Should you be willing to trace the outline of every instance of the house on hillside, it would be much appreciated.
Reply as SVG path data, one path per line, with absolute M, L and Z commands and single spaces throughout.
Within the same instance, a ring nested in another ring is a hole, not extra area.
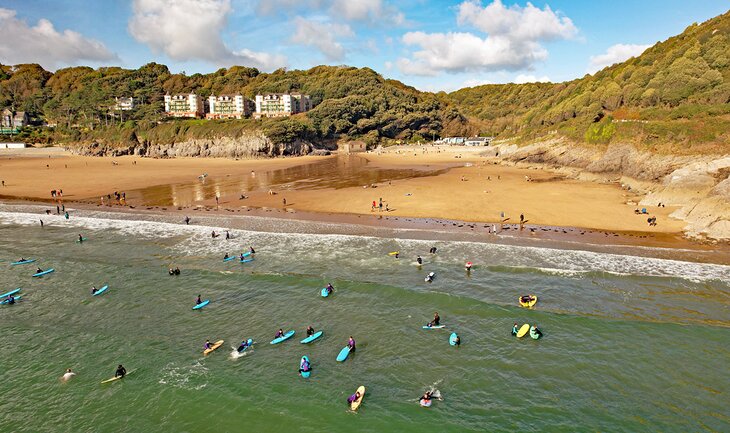
M 210 96 L 208 99 L 209 112 L 206 114 L 206 118 L 211 119 L 231 119 L 229 118 L 241 119 L 250 115 L 252 111 L 252 102 L 239 94 L 237 95 L 228 95 Z
M 308 111 L 312 108 L 309 95 L 304 95 L 300 93 L 286 93 L 284 94 L 276 94 L 256 95 L 256 111 L 254 115 L 255 118 L 270 117 L 283 117 Z
M 204 116 L 204 107 L 203 100 L 197 95 L 193 93 L 188 94 L 170 95 L 164 95 L 164 103 L 165 113 L 167 116 L 174 117 L 199 118 Z
M 13 120 L 13 112 L 8 109 L 4 109 L 2 112 L 0 119 L 0 127 L 7 128 L 12 128 Z
M 9 109 L 4 109 L 0 117 L 0 127 L 7 128 L 12 128 L 19 129 L 29 124 L 29 118 L 26 112 L 20 111 L 14 113 Z
M 128 111 L 133 110 L 135 106 L 133 97 L 115 97 L 115 102 L 114 111 Z
M 471 138 L 467 138 L 464 143 L 467 146 L 489 146 L 493 138 L 494 137 L 473 137 Z

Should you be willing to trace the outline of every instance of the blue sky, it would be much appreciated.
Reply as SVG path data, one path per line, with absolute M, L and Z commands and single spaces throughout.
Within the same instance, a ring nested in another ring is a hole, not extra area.
M 683 0 L 594 2 L 590 1 L 428 0 L 63 0 L 0 0 L 0 64 L 36 62 L 51 70 L 71 65 L 118 65 L 132 69 L 152 61 L 166 64 L 173 72 L 204 73 L 235 64 L 255 66 L 267 72 L 278 67 L 304 69 L 321 64 L 367 66 L 390 78 L 397 79 L 424 90 L 452 90 L 476 84 L 549 80 L 555 82 L 570 80 L 641 52 L 647 47 L 678 33 L 694 22 L 701 22 L 728 11 L 727 0 L 704 0 L 696 3 Z

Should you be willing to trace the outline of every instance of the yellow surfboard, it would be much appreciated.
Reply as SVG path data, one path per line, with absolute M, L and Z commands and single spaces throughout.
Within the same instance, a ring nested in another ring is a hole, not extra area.
M 399 255 L 399 251 L 396 251 L 388 253 L 388 255 L 393 256 L 397 255 L 398 253 Z
M 361 386 L 355 391 L 360 393 L 360 398 L 357 400 L 351 403 L 351 409 L 352 411 L 356 411 L 359 407 L 363 401 L 366 389 L 364 386 Z
M 522 302 L 521 298 L 522 297 L 518 298 L 519 303 L 522 307 L 529 308 L 533 307 L 536 304 L 537 300 L 537 296 L 533 294 L 528 295 L 531 296 L 533 298 L 530 302 L 526 303 Z
M 204 355 L 207 355 L 212 352 L 219 348 L 224 342 L 224 340 L 217 340 L 209 349 L 205 349 L 203 352 Z
M 524 324 L 519 330 L 517 334 L 516 335 L 517 338 L 521 338 L 525 336 L 528 332 L 530 328 L 530 325 L 528 324 Z
M 109 379 L 107 379 L 101 382 L 101 384 L 103 384 L 113 382 L 119 380 L 135 371 L 136 370 L 131 370 L 126 373 L 125 376 L 116 376 Z

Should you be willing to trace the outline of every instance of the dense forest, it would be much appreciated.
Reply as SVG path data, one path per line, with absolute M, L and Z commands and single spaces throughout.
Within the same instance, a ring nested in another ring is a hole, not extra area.
M 730 135 L 730 12 L 703 23 L 690 25 L 682 34 L 653 46 L 641 55 L 571 82 L 488 85 L 460 90 L 449 94 L 421 92 L 395 80 L 387 80 L 369 68 L 319 66 L 311 69 L 263 73 L 253 68 L 236 66 L 207 74 L 172 74 L 165 65 L 150 63 L 138 69 L 73 67 L 50 72 L 35 64 L 0 66 L 0 107 L 29 113 L 34 127 L 24 128 L 15 138 L 40 144 L 100 141 L 127 145 L 142 141 L 161 142 L 218 135 L 235 136 L 249 130 L 261 130 L 277 143 L 300 139 L 318 144 L 342 138 L 362 139 L 369 144 L 428 140 L 445 136 L 482 134 L 524 143 L 547 136 L 567 137 L 574 142 L 600 146 L 612 142 L 630 142 L 649 150 L 682 153 L 727 151 Z M 315 109 L 286 119 L 209 121 L 164 119 L 163 94 L 195 92 L 206 99 L 209 95 L 240 93 L 249 98 L 261 93 L 297 91 L 311 95 Z M 137 107 L 131 112 L 114 111 L 114 97 L 134 97 Z

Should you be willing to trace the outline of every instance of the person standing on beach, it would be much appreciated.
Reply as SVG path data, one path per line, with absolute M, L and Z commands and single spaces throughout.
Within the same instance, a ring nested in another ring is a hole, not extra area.
M 376 202 L 377 201 L 373 200 L 371 208 L 371 212 L 373 212 L 375 210 L 376 206 Z
M 187 226 L 188 225 L 189 225 L 190 220 L 189 216 L 186 216 L 184 220 Z
M 282 200 L 284 208 L 285 207 L 286 207 L 287 204 L 286 199 L 287 198 L 283 198 Z
M 383 202 L 381 197 L 379 200 L 379 211 L 382 212 L 383 208 Z

